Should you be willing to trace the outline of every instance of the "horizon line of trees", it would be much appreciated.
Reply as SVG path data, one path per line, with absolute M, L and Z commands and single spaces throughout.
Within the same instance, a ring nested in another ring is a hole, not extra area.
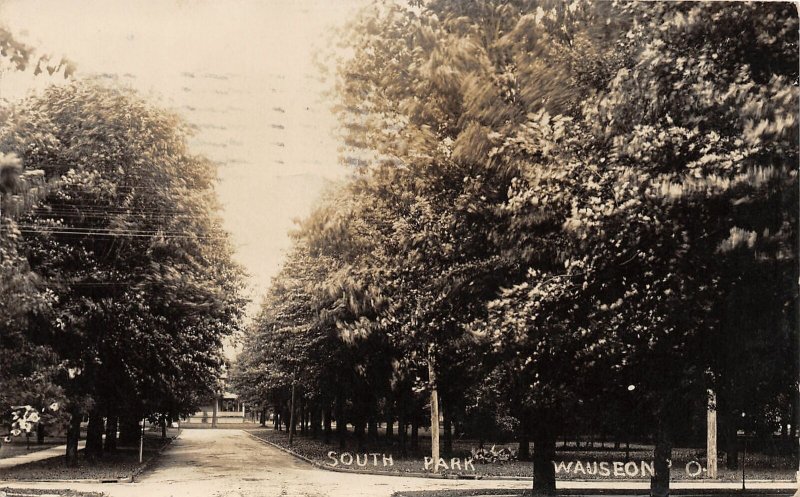
M 445 446 L 453 425 L 481 440 L 494 426 L 514 433 L 525 458 L 533 441 L 534 490 L 555 493 L 553 460 L 556 438 L 583 424 L 586 435 L 632 429 L 655 444 L 652 495 L 669 494 L 669 463 L 674 443 L 700 438 L 710 389 L 715 393 L 729 465 L 737 464 L 737 431 L 797 437 L 798 404 L 797 251 L 798 20 L 796 7 L 787 3 L 566 2 L 551 0 L 418 0 L 403 4 L 374 2 L 354 20 L 340 43 L 352 54 L 338 66 L 337 89 L 347 164 L 360 164 L 348 182 L 338 185 L 297 229 L 293 250 L 263 301 L 261 313 L 249 329 L 231 378 L 243 399 L 281 412 L 293 396 L 303 418 L 329 439 L 334 418 L 341 438 L 350 423 L 359 442 L 377 435 L 377 422 L 398 423 L 403 448 L 407 427 L 431 426 L 434 461 L 438 452 L 438 410 L 443 410 Z

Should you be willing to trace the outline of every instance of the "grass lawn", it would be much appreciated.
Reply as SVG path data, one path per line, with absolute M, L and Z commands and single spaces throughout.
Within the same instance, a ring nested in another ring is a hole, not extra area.
M 351 432 L 346 440 L 345 448 L 341 450 L 335 438 L 329 445 L 306 436 L 296 435 L 291 449 L 301 455 L 324 466 L 332 466 L 333 462 L 328 456 L 329 451 L 335 451 L 338 456 L 343 453 L 359 454 L 364 465 L 359 466 L 355 460 L 350 466 L 339 462 L 337 469 L 356 471 L 383 472 L 402 474 L 431 472 L 424 469 L 424 457 L 429 455 L 429 439 L 420 433 L 420 448 L 408 451 L 404 457 L 398 445 L 387 444 L 382 440 L 366 444 L 364 450 L 358 451 Z M 625 451 L 611 449 L 562 447 L 558 444 L 555 461 L 571 464 L 569 472 L 563 469 L 557 474 L 557 480 L 587 480 L 630 479 L 649 480 L 649 474 L 643 475 L 642 462 L 651 464 L 653 446 L 631 444 L 630 461 L 634 462 L 638 472 L 635 476 L 625 475 L 614 475 L 613 462 L 625 462 Z M 532 463 L 528 461 L 481 464 L 473 461 L 474 470 L 463 468 L 463 459 L 470 457 L 470 448 L 477 448 L 477 442 L 469 440 L 453 440 L 453 453 L 445 458 L 449 465 L 451 457 L 462 458 L 462 468 L 440 470 L 443 474 L 482 477 L 532 477 Z M 751 480 L 794 480 L 797 465 L 793 456 L 774 456 L 748 452 L 746 462 L 746 479 Z M 687 475 L 686 464 L 693 460 L 705 462 L 696 449 L 674 449 L 673 455 L 672 480 L 697 480 L 703 477 Z M 287 431 L 275 431 L 271 428 L 247 430 L 255 436 L 289 449 Z M 719 479 L 725 481 L 741 481 L 741 470 L 729 470 L 724 468 L 723 460 L 719 462 Z M 383 466 L 381 455 L 377 456 L 377 467 L 373 456 L 364 457 L 364 453 L 378 453 L 392 456 L 393 466 Z M 608 465 L 610 475 L 603 475 L 587 468 L 597 468 L 601 462 Z M 697 471 L 697 466 L 689 466 L 690 473 Z M 578 460 L 582 464 L 579 472 L 576 467 Z M 507 445 L 516 450 L 516 444 Z M 740 453 L 740 463 L 743 457 Z
M 83 479 L 98 480 L 112 480 L 130 477 L 140 466 L 138 459 L 139 444 L 132 446 L 119 446 L 115 452 L 104 454 L 102 458 L 92 463 L 83 458 L 83 451 L 79 452 L 78 463 L 74 466 L 66 466 L 65 456 L 55 457 L 5 469 L 0 471 L 0 480 L 46 481 L 51 480 L 79 480 Z M 145 434 L 144 451 L 144 459 L 145 463 L 157 455 L 161 449 L 171 441 L 173 436 L 177 436 L 179 429 L 168 429 L 168 437 L 165 441 L 160 438 L 160 432 L 149 432 Z
M 535 495 L 529 490 L 489 489 L 460 489 L 458 490 L 405 491 L 395 492 L 392 497 L 465 497 L 494 495 L 499 496 L 530 497 Z M 791 497 L 793 492 L 782 490 L 755 490 L 744 493 L 725 490 L 713 490 L 703 491 L 691 490 L 691 495 L 698 494 L 719 497 Z M 634 495 L 647 496 L 647 492 L 639 491 L 630 491 L 610 490 L 606 491 L 592 491 L 592 495 L 602 495 L 609 493 L 616 495 Z M 585 491 L 573 490 L 560 490 L 557 494 L 561 496 L 580 495 L 585 495 Z M 670 495 L 681 495 L 684 491 L 672 489 Z
M 37 444 L 35 437 L 32 437 L 29 448 L 24 437 L 15 437 L 9 443 L 4 442 L 0 448 L 0 459 L 17 456 L 17 455 L 29 453 L 50 448 L 54 446 L 62 445 L 66 443 L 65 438 L 54 437 L 46 438 L 44 444 Z
M 66 444 L 66 436 L 63 431 L 55 428 L 49 427 L 43 444 L 37 444 L 36 434 L 32 432 L 30 440 L 23 436 L 11 437 L 11 442 L 3 442 L 0 448 L 0 459 L 6 458 L 50 448 L 54 446 L 62 445 Z M 81 437 L 84 438 L 86 431 L 82 426 Z

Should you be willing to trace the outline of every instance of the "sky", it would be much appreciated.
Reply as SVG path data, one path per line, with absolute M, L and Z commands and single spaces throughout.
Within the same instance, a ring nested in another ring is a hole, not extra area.
M 312 61 L 317 48 L 330 46 L 330 28 L 342 25 L 364 0 L 168 0 L 164 1 L 96 0 L 0 0 L 0 22 L 22 41 L 56 57 L 65 56 L 77 64 L 77 76 L 98 75 L 139 91 L 157 104 L 179 113 L 198 130 L 190 142 L 192 149 L 220 163 L 218 189 L 226 229 L 231 233 L 237 259 L 249 273 L 248 296 L 254 300 L 248 311 L 252 315 L 272 276 L 277 274 L 290 243 L 288 235 L 296 220 L 307 215 L 324 187 L 348 174 L 337 160 L 338 143 L 331 132 L 337 123 L 330 111 L 330 98 L 323 95 L 330 83 L 322 81 Z M 0 72 L 0 98 L 12 100 L 57 82 L 59 78 Z

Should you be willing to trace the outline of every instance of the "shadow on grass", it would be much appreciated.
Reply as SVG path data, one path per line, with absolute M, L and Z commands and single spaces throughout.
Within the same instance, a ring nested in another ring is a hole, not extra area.
M 95 492 L 82 492 L 71 490 L 36 489 L 0 487 L 0 496 L 4 492 L 7 497 L 25 497 L 35 495 L 58 495 L 62 497 L 102 497 L 106 494 Z
M 73 466 L 67 466 L 65 456 L 59 456 L 0 470 L 0 480 L 33 481 L 76 480 L 114 480 L 130 478 L 133 473 L 155 456 L 167 445 L 172 441 L 172 436 L 176 436 L 179 430 L 170 430 L 169 437 L 161 440 L 160 434 L 147 433 L 145 437 L 143 457 L 144 462 L 139 465 L 139 445 L 119 446 L 116 451 L 104 453 L 102 457 L 93 462 L 86 459 L 83 450 L 79 451 L 77 463 Z
M 492 489 L 454 489 L 452 490 L 410 491 L 395 492 L 391 497 L 469 497 L 492 496 L 527 497 L 541 496 L 528 490 Z M 726 497 L 791 497 L 794 492 L 786 490 L 765 489 L 742 491 L 710 489 L 704 490 L 673 490 L 669 494 L 678 496 L 695 497 L 703 496 Z M 649 495 L 647 491 L 633 490 L 611 489 L 607 490 L 593 490 L 588 492 L 584 490 L 559 490 L 557 496 L 580 496 L 584 495 L 601 496 L 640 496 L 645 497 Z

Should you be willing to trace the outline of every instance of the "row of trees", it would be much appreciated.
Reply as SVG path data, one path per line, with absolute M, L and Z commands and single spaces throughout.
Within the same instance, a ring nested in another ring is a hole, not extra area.
M 672 444 L 691 434 L 712 390 L 716 393 L 732 465 L 742 417 L 765 433 L 797 424 L 797 212 L 798 18 L 789 4 L 654 3 L 430 0 L 401 5 L 372 4 L 351 26 L 345 43 L 354 53 L 341 67 L 338 89 L 348 155 L 363 157 L 365 166 L 331 193 L 297 231 L 295 246 L 249 332 L 233 378 L 240 393 L 252 402 L 282 405 L 299 389 L 314 426 L 352 423 L 358 438 L 377 433 L 377 422 L 399 420 L 403 438 L 406 425 L 419 426 L 421 409 L 429 404 L 436 431 L 442 403 L 446 437 L 453 421 L 484 428 L 491 420 L 516 431 L 524 457 L 529 439 L 534 442 L 534 487 L 545 493 L 555 492 L 553 460 L 556 436 L 583 422 L 583 433 L 608 432 L 630 419 L 655 442 L 653 494 L 667 494 Z
M 22 192 L 17 176 L 27 170 L 42 170 L 47 188 L 36 206 L 13 218 L 4 210 L 0 235 L 0 407 L 10 429 L 15 406 L 52 407 L 33 416 L 43 437 L 45 429 L 67 428 L 67 461 L 75 461 L 83 418 L 88 417 L 86 456 L 92 460 L 116 448 L 118 429 L 124 442 L 138 439 L 142 417 L 165 424 L 192 411 L 218 388 L 216 383 L 224 364 L 222 341 L 237 330 L 243 305 L 241 294 L 242 271 L 232 260 L 232 250 L 220 221 L 214 187 L 216 172 L 214 164 L 186 148 L 187 129 L 178 117 L 154 107 L 130 91 L 105 87 L 86 80 L 48 88 L 44 93 L 0 109 L 0 144 L 4 203 Z

